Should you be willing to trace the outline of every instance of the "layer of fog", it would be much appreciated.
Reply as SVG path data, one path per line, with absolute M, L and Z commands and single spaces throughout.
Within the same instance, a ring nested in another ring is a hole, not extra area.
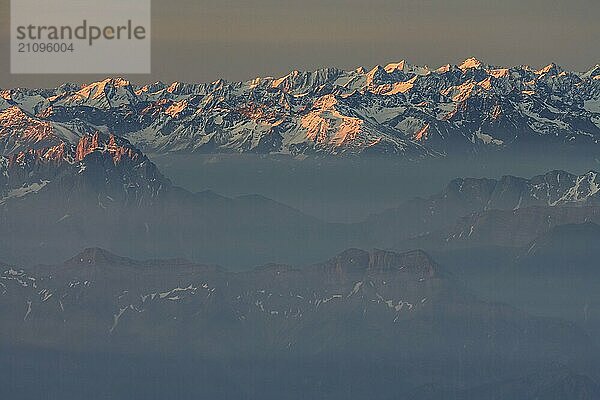
M 496 178 L 506 175 L 529 177 L 553 170 L 560 169 L 579 174 L 599 168 L 599 159 L 563 152 L 547 153 L 541 149 L 537 155 L 508 155 L 504 153 L 475 157 L 431 160 L 416 162 L 405 162 L 395 158 L 374 158 L 302 159 L 254 155 L 211 155 L 199 154 L 189 155 L 175 154 L 150 156 L 162 172 L 176 184 L 195 192 L 209 190 L 228 196 L 259 194 L 283 203 L 328 222 L 354 222 L 362 220 L 370 214 L 397 206 L 403 201 L 418 196 L 427 196 L 441 191 L 450 180 L 459 177 Z

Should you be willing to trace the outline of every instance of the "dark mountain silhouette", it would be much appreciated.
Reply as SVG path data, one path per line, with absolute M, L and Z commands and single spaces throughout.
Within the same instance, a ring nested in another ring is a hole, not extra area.
M 349 390 L 386 397 L 394 393 L 404 396 L 425 384 L 462 381 L 473 387 L 495 378 L 525 375 L 553 362 L 585 370 L 593 359 L 593 344 L 572 324 L 532 316 L 505 305 L 482 301 L 467 291 L 424 252 L 395 253 L 390 251 L 349 249 L 325 262 L 304 267 L 273 265 L 236 273 L 213 267 L 169 260 L 139 261 L 120 257 L 98 248 L 86 250 L 62 264 L 10 269 L 1 274 L 0 316 L 4 327 L 0 335 L 1 346 L 36 362 L 45 362 L 48 352 L 68 354 L 82 365 L 109 365 L 134 379 L 123 367 L 129 365 L 140 373 L 132 382 L 147 379 L 151 366 L 138 367 L 140 360 L 147 359 L 152 364 L 171 356 L 178 362 L 199 362 L 241 387 L 256 379 L 267 381 L 254 387 L 267 398 L 277 398 L 287 389 L 279 384 L 292 381 L 303 370 L 307 375 L 296 383 L 301 393 L 328 394 L 334 398 L 345 398 Z M 228 392 L 204 368 L 188 386 L 222 394 Z M 35 381 L 36 370 L 18 370 L 17 381 Z M 162 363 L 160 377 L 175 373 L 168 364 Z M 81 390 L 81 385 L 66 378 L 66 385 L 73 390 Z M 111 374 L 97 373 L 98 382 L 107 382 Z M 109 359 L 121 360 L 122 365 L 112 365 Z M 15 390 L 14 381 L 5 383 Z

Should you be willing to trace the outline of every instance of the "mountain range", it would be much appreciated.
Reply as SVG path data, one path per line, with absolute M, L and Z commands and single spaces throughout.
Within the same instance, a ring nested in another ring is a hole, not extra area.
M 236 273 L 211 265 L 202 265 L 181 259 L 141 261 L 118 256 L 99 248 L 89 248 L 62 263 L 27 267 L 5 266 L 0 276 L 0 316 L 3 322 L 0 343 L 15 360 L 10 380 L 3 380 L 2 391 L 36 394 L 40 384 L 19 386 L 38 374 L 41 381 L 65 373 L 78 375 L 100 362 L 90 386 L 76 380 L 61 378 L 61 395 L 100 397 L 101 385 L 110 385 L 112 392 L 122 396 L 133 381 L 137 387 L 153 374 L 173 374 L 173 381 L 167 380 L 149 397 L 158 398 L 173 390 L 202 391 L 222 399 L 235 394 L 255 394 L 265 398 L 279 398 L 293 384 L 296 389 L 292 397 L 324 393 L 336 399 L 372 394 L 379 398 L 426 398 L 430 390 L 461 392 L 467 388 L 481 394 L 480 382 L 511 394 L 522 393 L 522 384 L 511 383 L 525 376 L 542 392 L 555 385 L 574 394 L 578 400 L 590 400 L 599 392 L 593 378 L 580 373 L 590 369 L 592 342 L 579 328 L 570 323 L 529 315 L 511 306 L 484 301 L 473 295 L 422 250 L 400 253 L 378 250 L 349 249 L 326 261 L 306 266 L 271 264 Z M 60 368 L 27 369 L 25 359 L 44 364 L 46 354 L 58 351 L 69 356 Z M 195 376 L 181 389 L 181 373 L 172 360 L 188 360 Z M 56 393 L 57 385 L 50 386 L 48 393 Z M 529 376 L 541 370 L 543 376 Z M 552 375 L 558 365 L 561 373 Z
M 265 77 L 243 82 L 218 81 L 200 84 L 176 82 L 136 85 L 122 78 L 111 78 L 85 85 L 66 84 L 54 89 L 7 88 L 0 92 L 0 154 L 5 155 L 33 147 L 46 147 L 66 140 L 73 144 L 82 134 L 98 131 L 123 137 L 145 152 L 162 154 L 175 152 L 284 154 L 295 156 L 318 155 L 398 155 L 411 159 L 478 153 L 489 150 L 520 151 L 534 147 L 576 148 L 580 151 L 596 152 L 600 134 L 600 65 L 584 73 L 572 72 L 552 64 L 538 70 L 527 66 L 505 67 L 490 66 L 472 57 L 459 65 L 446 65 L 436 69 L 411 65 L 403 61 L 371 69 L 359 68 L 349 71 L 327 68 L 311 72 L 294 71 L 281 78 Z
M 378 235 L 376 240 L 388 247 L 403 247 L 402 242 L 410 239 L 409 246 L 441 247 L 456 246 L 491 245 L 522 246 L 533 240 L 540 234 L 557 225 L 590 221 L 598 221 L 598 201 L 600 197 L 600 180 L 597 173 L 593 171 L 580 175 L 556 170 L 529 179 L 512 176 L 504 176 L 499 179 L 481 178 L 459 178 L 452 181 L 442 191 L 427 198 L 416 198 L 403 203 L 397 207 L 371 216 L 361 224 L 363 230 Z
M 226 263 L 240 260 L 241 251 L 259 258 L 272 257 L 273 249 L 287 258 L 304 252 L 295 244 L 304 237 L 315 235 L 315 239 L 305 242 L 322 252 L 329 243 L 318 244 L 319 234 L 327 224 L 284 205 L 258 195 L 251 195 L 229 198 L 210 192 L 193 193 L 172 184 L 146 156 L 124 139 L 112 135 L 97 133 L 83 135 L 73 143 L 63 142 L 16 152 L 6 157 L 0 156 L 0 230 L 2 238 L 1 251 L 9 259 L 17 258 L 27 262 L 41 262 L 50 255 L 62 257 L 72 253 L 73 247 L 102 246 L 130 255 L 147 256 L 188 256 L 195 259 L 203 257 Z M 229 249 L 231 241 L 239 242 L 233 254 Z
M 455 399 L 592 400 L 598 398 L 597 350 L 600 327 L 596 245 L 600 240 L 600 175 L 595 171 L 574 174 L 559 169 L 530 177 L 458 177 L 429 195 L 413 198 L 358 222 L 329 223 L 261 195 L 226 196 L 210 191 L 192 192 L 171 182 L 145 153 L 248 152 L 296 156 L 389 154 L 415 159 L 492 151 L 540 151 L 551 146 L 596 154 L 600 132 L 600 67 L 580 75 L 554 65 L 538 70 L 527 67 L 496 68 L 473 59 L 434 70 L 401 62 L 369 70 L 344 71 L 329 69 L 238 83 L 134 85 L 120 78 L 82 86 L 67 84 L 55 89 L 9 89 L 0 96 L 0 351 L 5 362 L 0 362 L 0 397 L 67 399 L 99 398 L 197 398 L 199 393 L 208 398 L 360 398 Z
M 324 257 L 332 250 L 363 246 L 410 249 L 419 248 L 434 250 L 441 248 L 492 245 L 523 247 L 554 226 L 598 221 L 600 209 L 598 204 L 600 184 L 598 174 L 593 171 L 580 175 L 555 170 L 529 179 L 507 176 L 498 179 L 480 178 L 461 178 L 451 181 L 444 190 L 427 198 L 415 198 L 358 223 L 336 224 L 325 222 L 262 196 L 249 195 L 232 198 L 209 192 L 192 193 L 171 183 L 145 155 L 127 140 L 111 134 L 97 132 L 44 145 L 28 143 L 22 150 L 0 157 L 0 232 L 3 238 L 0 248 L 7 262 L 46 262 L 50 253 L 55 262 L 84 247 L 99 246 L 131 256 L 144 257 L 186 256 L 192 259 L 234 265 L 250 266 L 271 261 L 308 262 Z M 12 135 L 16 138 L 27 139 L 26 135 Z

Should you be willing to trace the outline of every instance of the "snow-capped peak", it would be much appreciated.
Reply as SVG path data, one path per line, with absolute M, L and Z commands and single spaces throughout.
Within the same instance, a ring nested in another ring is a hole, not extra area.
M 600 64 L 597 64 L 581 76 L 584 78 L 590 78 L 594 79 L 600 76 Z
M 387 64 L 384 68 L 386 72 L 391 73 L 397 71 L 403 71 L 406 63 L 405 60 L 401 60 L 400 62 Z
M 557 74 L 561 72 L 562 72 L 562 68 L 555 63 L 553 62 L 542 68 L 536 71 L 536 74 L 540 75 L 553 74 Z
M 472 57 L 467 59 L 458 67 L 463 71 L 469 69 L 477 69 L 482 67 L 483 63 L 479 60 L 476 58 Z

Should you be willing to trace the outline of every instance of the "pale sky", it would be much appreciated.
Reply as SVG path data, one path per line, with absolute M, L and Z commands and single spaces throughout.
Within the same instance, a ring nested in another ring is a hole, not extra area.
M 471 56 L 493 65 L 527 64 L 538 67 L 553 62 L 574 70 L 583 71 L 600 62 L 600 0 L 340 0 L 153 0 L 153 15 L 152 28 L 153 52 L 152 75 L 131 75 L 126 78 L 139 83 L 161 80 L 168 82 L 176 80 L 202 82 L 224 78 L 230 80 L 244 80 L 259 76 L 281 76 L 293 69 L 309 70 L 326 66 L 354 69 L 358 66 L 370 67 L 404 59 L 411 63 L 435 67 L 448 63 L 457 63 Z M 102 77 L 87 75 L 10 75 L 9 62 L 8 0 L 0 0 L 0 87 L 33 86 L 54 86 L 65 81 L 88 82 Z

